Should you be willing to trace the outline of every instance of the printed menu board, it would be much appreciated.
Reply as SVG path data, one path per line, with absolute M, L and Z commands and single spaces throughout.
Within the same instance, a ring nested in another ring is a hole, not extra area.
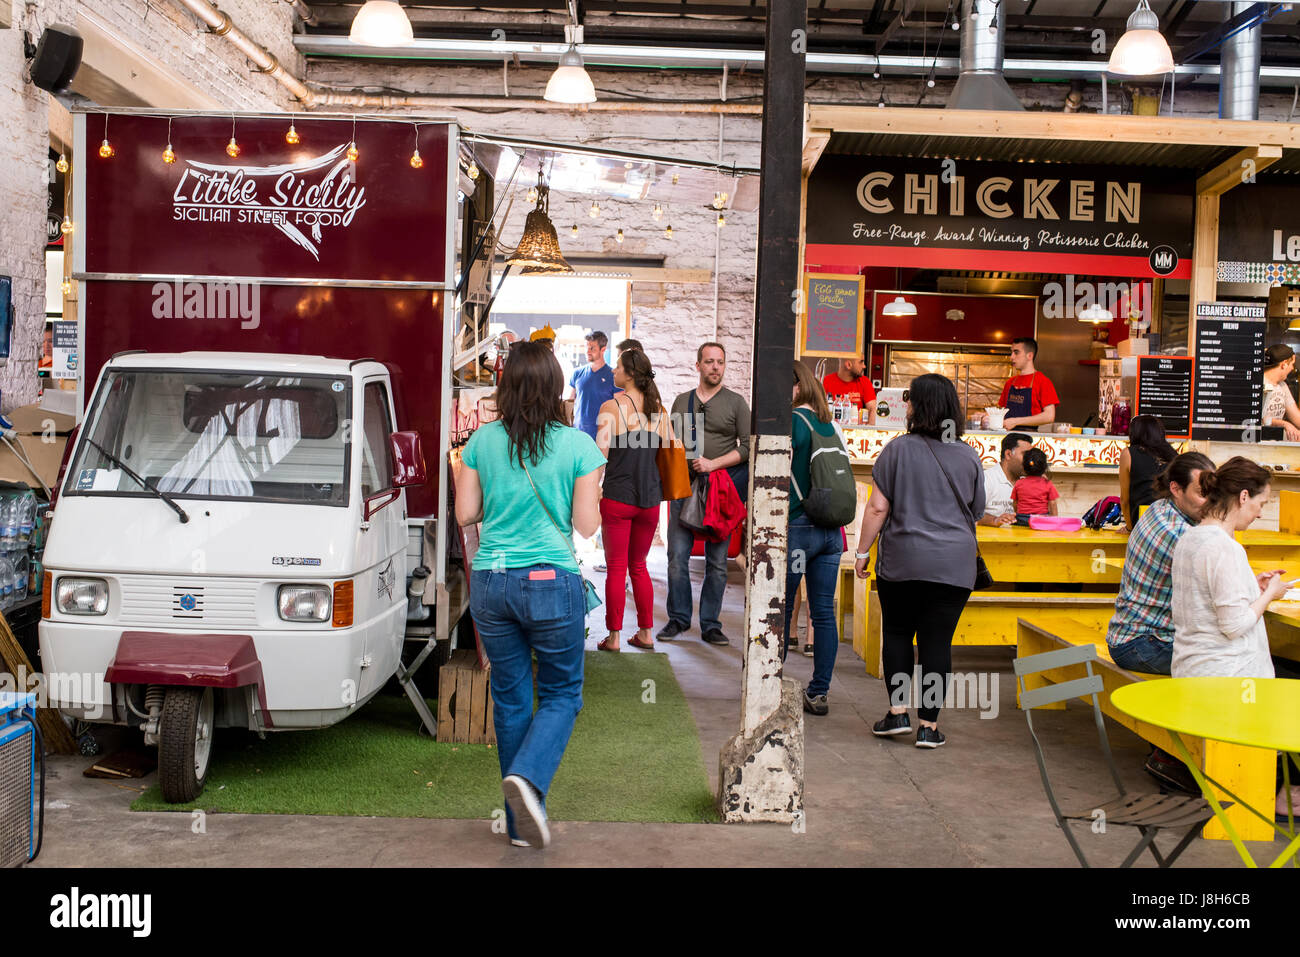
M 1257 435 L 1262 412 L 1262 379 L 1266 333 L 1265 306 L 1245 303 L 1198 303 L 1196 307 L 1196 328 L 1193 427 L 1193 437 L 1211 437 L 1227 440 L 1247 441 L 1250 435 Z
M 1190 435 L 1192 414 L 1193 358 L 1185 356 L 1140 356 L 1138 362 L 1136 414 L 1155 416 L 1160 420 L 1168 436 L 1185 437 Z
M 864 347 L 863 324 L 864 276 L 858 275 L 841 275 L 809 273 L 804 276 L 804 300 L 806 304 L 801 340 L 801 355 L 838 358 L 862 358 Z

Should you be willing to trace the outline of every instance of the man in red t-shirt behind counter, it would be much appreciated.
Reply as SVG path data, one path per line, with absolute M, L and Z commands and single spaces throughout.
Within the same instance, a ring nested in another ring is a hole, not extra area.
M 1053 384 L 1045 375 L 1036 371 L 1035 364 L 1038 348 L 1036 340 L 1032 338 L 1015 338 L 1010 351 L 1011 364 L 1017 373 L 1005 383 L 998 405 L 1008 411 L 1002 426 L 1006 431 L 1049 424 L 1055 421 L 1055 412 L 1059 399 Z M 987 416 L 983 417 L 987 426 Z
M 876 393 L 866 372 L 866 362 L 861 358 L 841 359 L 839 371 L 828 374 L 822 382 L 828 397 L 847 397 L 854 407 L 855 412 L 864 408 L 867 412 L 866 424 L 874 424 L 876 419 Z M 861 416 L 855 415 L 854 422 L 860 421 Z

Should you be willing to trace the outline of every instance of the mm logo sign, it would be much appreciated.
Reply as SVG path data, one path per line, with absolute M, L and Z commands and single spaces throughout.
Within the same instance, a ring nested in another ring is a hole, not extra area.
M 1178 267 L 1179 259 L 1177 252 L 1170 246 L 1162 245 L 1155 248 L 1149 256 L 1149 263 L 1153 272 L 1160 276 L 1168 276 Z

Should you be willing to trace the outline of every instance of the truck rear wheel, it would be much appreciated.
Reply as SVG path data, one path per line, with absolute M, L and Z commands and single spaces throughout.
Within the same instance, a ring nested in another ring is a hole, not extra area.
M 214 693 L 212 688 L 171 687 L 166 690 L 159 731 L 159 778 L 164 800 L 169 803 L 185 803 L 195 800 L 202 792 L 208 772 L 214 726 Z

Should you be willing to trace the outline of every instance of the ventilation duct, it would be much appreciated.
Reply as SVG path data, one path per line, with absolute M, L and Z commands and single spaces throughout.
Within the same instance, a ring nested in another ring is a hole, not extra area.
M 953 109 L 984 110 L 1024 110 L 1023 106 L 1003 78 L 1003 62 L 1005 17 L 998 17 L 999 4 L 992 0 L 963 0 L 961 28 L 960 75 L 946 107 Z
M 1219 115 L 1221 119 L 1242 120 L 1258 120 L 1261 58 L 1261 25 L 1258 18 L 1252 25 L 1239 31 L 1224 41 L 1221 47 L 1219 101 Z M 1256 4 L 1234 0 L 1224 5 L 1225 19 L 1229 19 L 1248 10 Z

